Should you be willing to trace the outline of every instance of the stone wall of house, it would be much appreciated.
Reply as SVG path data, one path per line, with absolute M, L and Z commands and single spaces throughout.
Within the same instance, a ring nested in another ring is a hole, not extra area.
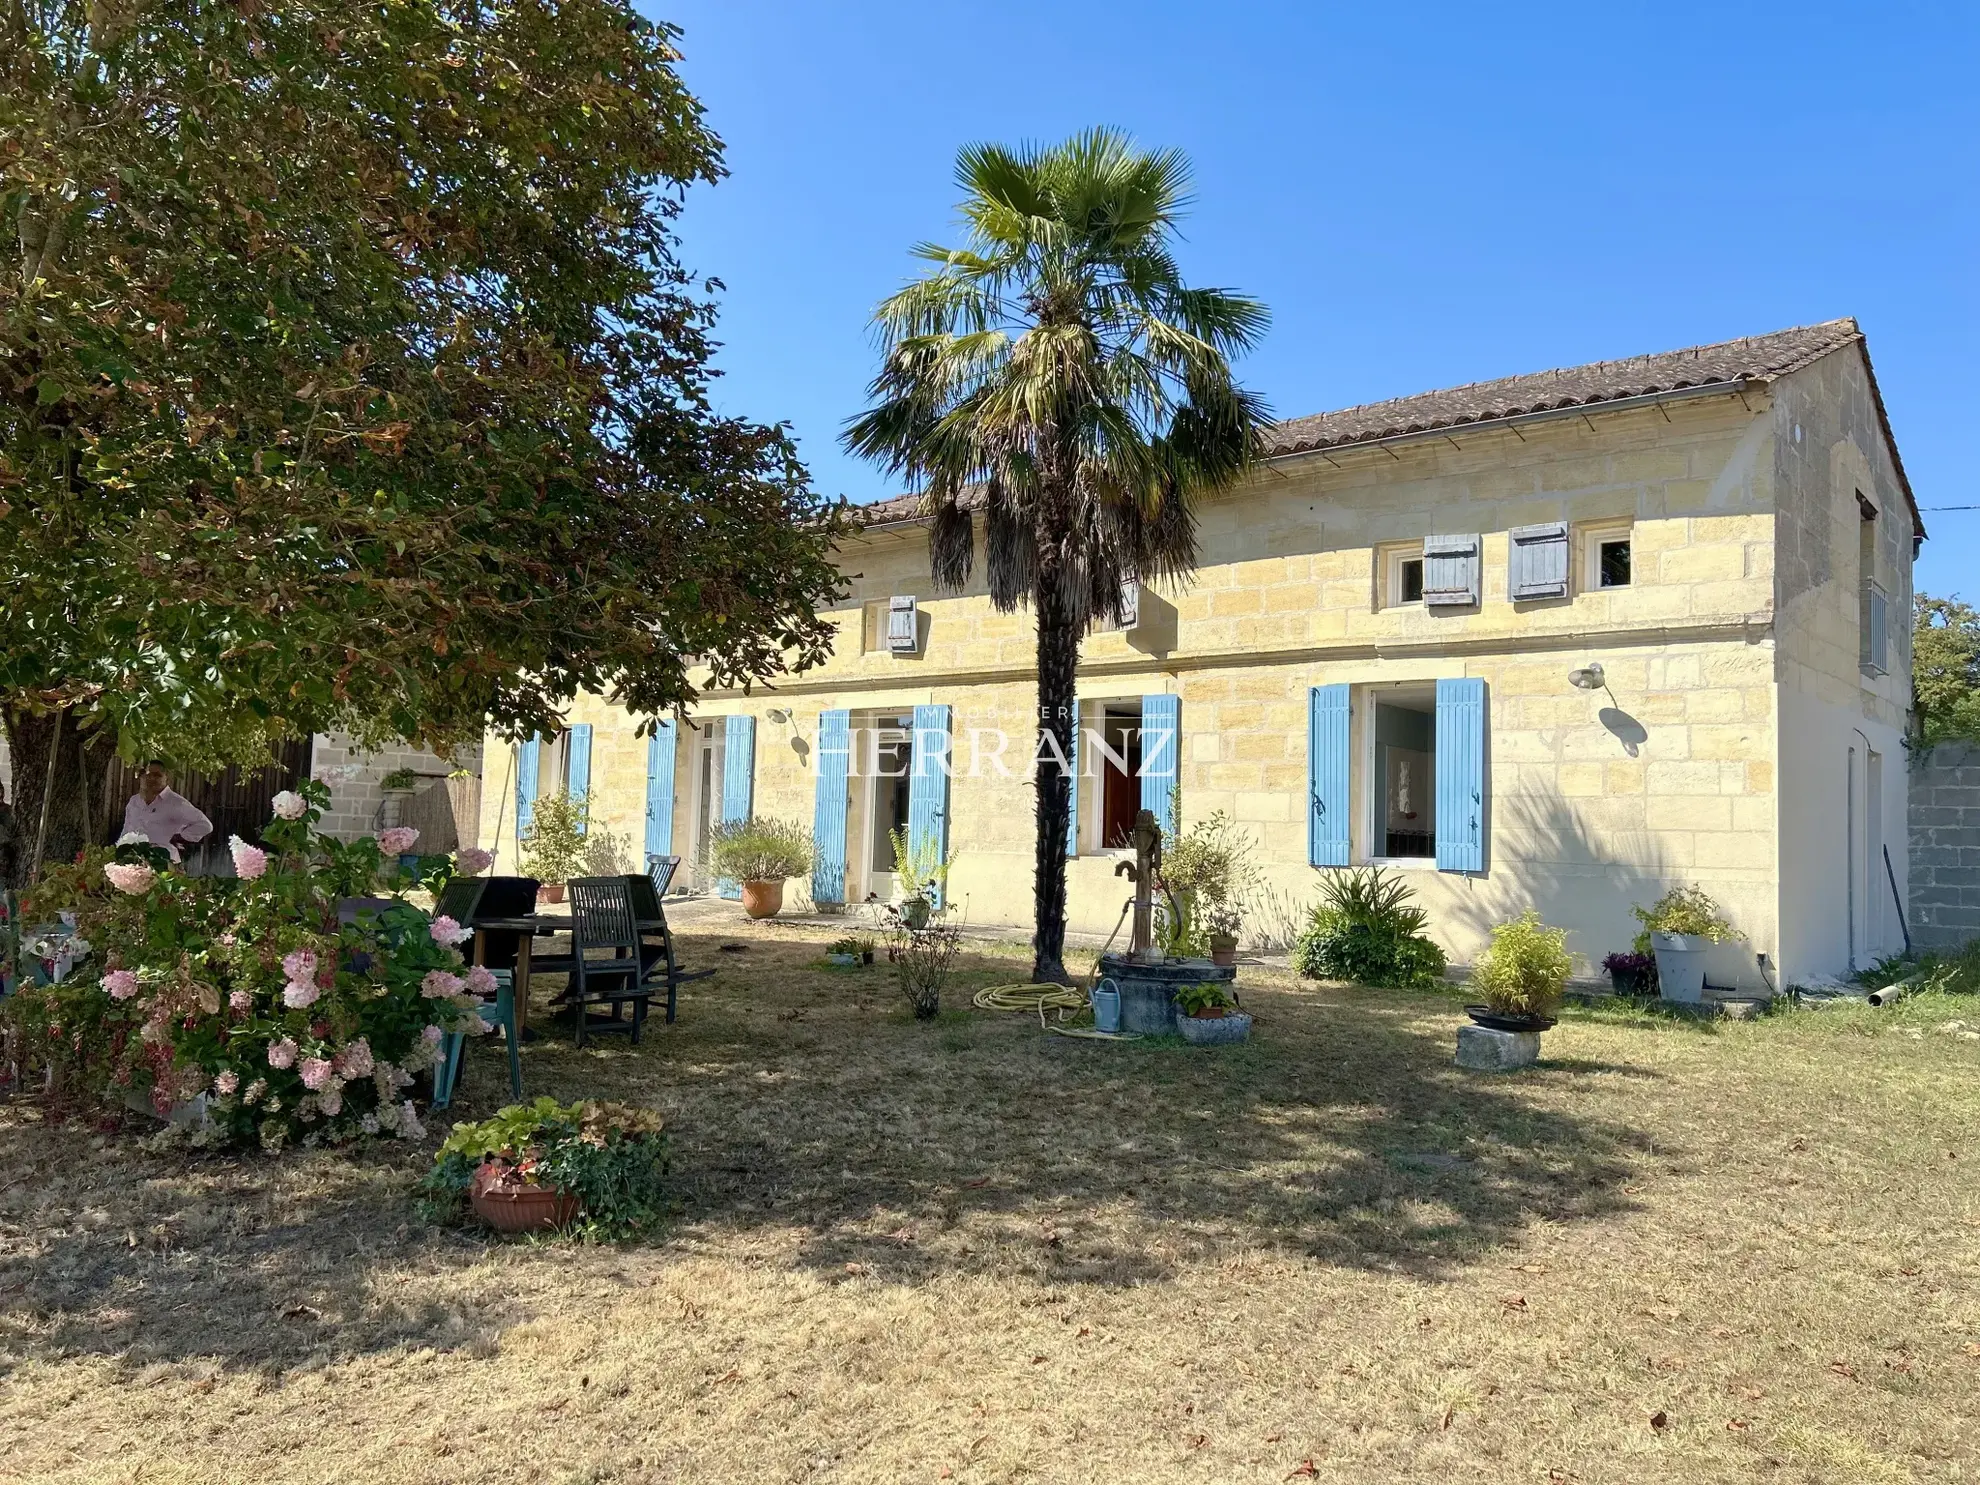
M 1980 747 L 1948 742 L 1914 755 L 1909 770 L 1910 873 L 1908 903 L 1910 932 L 1916 947 L 1937 949 L 1955 948 L 1980 935 Z
M 1455 429 L 1450 437 L 1274 464 L 1250 486 L 1201 510 L 1199 572 L 1157 595 L 1173 612 L 1172 639 L 1100 632 L 1084 643 L 1078 688 L 1084 702 L 1165 692 L 1180 697 L 1183 823 L 1223 809 L 1254 836 L 1272 890 L 1303 905 L 1317 896 L 1318 874 L 1307 863 L 1307 688 L 1347 682 L 1360 710 L 1382 688 L 1466 676 L 1487 682 L 1490 785 L 1487 870 L 1471 876 L 1409 868 L 1436 935 L 1459 963 L 1473 958 L 1494 923 L 1531 905 L 1573 930 L 1572 948 L 1596 962 L 1635 933 L 1628 909 L 1683 881 L 1707 886 L 1760 948 L 1779 958 L 1771 419 L 1765 396 L 1749 392 L 1509 428 Z M 851 592 L 833 616 L 843 637 L 830 663 L 753 695 L 707 693 L 690 720 L 756 716 L 754 812 L 812 822 L 818 713 L 830 707 L 883 716 L 925 702 L 948 703 L 961 775 L 950 786 L 951 899 L 973 922 L 1024 925 L 1032 916 L 1033 796 L 1023 777 L 1036 719 L 1032 616 L 994 612 L 982 576 L 955 597 L 933 593 L 923 530 L 869 532 L 844 555 Z M 1384 604 L 1380 574 L 1390 545 L 1468 531 L 1482 534 L 1482 601 L 1454 612 Z M 569 720 L 593 724 L 593 814 L 640 839 L 645 815 L 647 750 L 631 719 L 595 697 L 578 698 Z M 1565 599 L 1512 602 L 1508 588 L 1509 527 L 1565 519 L 1575 528 L 1574 583 Z M 1107 933 L 1127 893 L 1113 852 L 1091 851 L 1069 863 L 1069 914 L 1075 928 Z M 916 594 L 923 642 L 917 654 L 898 657 L 863 645 L 865 603 Z M 1621 526 L 1632 534 L 1635 581 L 1626 589 L 1598 589 L 1586 580 L 1582 534 Z M 700 786 L 690 728 L 682 727 L 674 787 L 675 850 L 691 857 Z M 494 785 L 483 792 L 481 843 L 513 860 L 512 801 Z M 967 773 L 977 733 L 1005 732 L 1011 776 Z M 1573 689 L 1567 672 L 1599 660 L 1612 694 Z M 1358 823 L 1355 860 L 1368 855 L 1367 822 Z
M 404 767 L 419 776 L 421 787 L 444 778 L 457 767 L 480 774 L 482 747 L 467 748 L 451 759 L 407 744 L 364 752 L 347 733 L 319 734 L 314 740 L 310 776 L 330 781 L 331 804 L 322 821 L 323 831 L 339 839 L 350 840 L 372 833 L 376 828 L 383 795 L 380 785 L 385 776 Z

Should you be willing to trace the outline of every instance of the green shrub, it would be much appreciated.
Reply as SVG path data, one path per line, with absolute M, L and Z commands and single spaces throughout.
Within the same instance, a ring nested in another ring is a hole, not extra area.
M 718 876 L 741 881 L 778 881 L 811 873 L 817 854 L 811 834 L 797 823 L 771 818 L 755 818 L 723 824 L 711 834 L 711 859 Z
M 1428 988 L 1441 982 L 1448 962 L 1441 948 L 1423 935 L 1429 915 L 1412 901 L 1413 891 L 1405 880 L 1380 868 L 1362 868 L 1330 872 L 1323 884 L 1323 901 L 1311 911 L 1306 929 L 1293 944 L 1291 966 L 1303 976 L 1346 980 L 1386 988 Z
M 530 824 L 521 836 L 523 874 L 544 883 L 562 883 L 585 873 L 590 847 L 588 836 L 588 800 L 574 800 L 563 791 L 539 796 L 533 803 Z
M 1181 987 L 1175 992 L 1174 1002 L 1179 1013 L 1186 1016 L 1196 1016 L 1201 1012 L 1230 1007 L 1233 1002 L 1224 985 L 1214 982 L 1204 982 Z
M 410 767 L 402 767 L 393 770 L 384 775 L 379 784 L 380 789 L 387 791 L 412 790 L 418 787 L 420 776 Z
M 1490 945 L 1473 966 L 1473 978 L 1490 1010 L 1509 1015 L 1549 1015 L 1559 1006 L 1573 964 L 1565 946 L 1566 930 L 1547 926 L 1531 908 L 1520 917 L 1492 928 Z
M 1746 935 L 1730 923 L 1712 897 L 1700 887 L 1674 887 L 1649 907 L 1633 906 L 1631 912 L 1644 925 L 1633 945 L 1638 953 L 1651 951 L 1650 933 L 1662 933 L 1703 937 L 1715 943 L 1744 940 Z
M 1161 868 L 1162 880 L 1184 905 L 1188 921 L 1178 926 L 1175 948 L 1181 953 L 1206 953 L 1209 938 L 1237 938 L 1242 930 L 1248 902 L 1260 885 L 1257 841 L 1220 810 L 1192 826 L 1188 832 L 1164 841 Z
M 485 1121 L 457 1124 L 436 1155 L 435 1165 L 420 1184 L 431 1215 L 458 1215 L 466 1205 L 477 1169 L 490 1158 L 508 1161 L 526 1170 L 529 1184 L 576 1194 L 583 1203 L 583 1231 L 605 1239 L 635 1237 L 657 1225 L 663 1214 L 667 1155 L 662 1119 L 655 1111 L 624 1104 L 587 1101 L 562 1106 L 546 1096 L 531 1102 L 507 1106 Z

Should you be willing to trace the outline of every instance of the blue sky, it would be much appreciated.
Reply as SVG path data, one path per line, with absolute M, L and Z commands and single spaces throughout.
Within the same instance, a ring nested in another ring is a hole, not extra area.
M 839 451 L 837 430 L 860 407 L 876 361 L 866 322 L 874 304 L 913 271 L 907 249 L 921 239 L 954 240 L 954 151 L 972 140 L 1053 140 L 1100 122 L 1191 156 L 1198 190 L 1180 256 L 1193 281 L 1242 288 L 1270 305 L 1274 328 L 1240 372 L 1285 417 L 1485 378 L 1734 337 L 1849 314 L 1861 320 L 1920 505 L 1980 504 L 1973 446 L 1980 423 L 1980 4 L 1829 3 L 1535 5 L 1280 3 L 799 4 L 775 0 L 643 0 L 685 30 L 683 73 L 727 144 L 731 178 L 693 192 L 681 227 L 690 266 L 724 280 L 720 399 L 725 410 L 791 423 L 822 491 L 864 501 L 894 492 L 882 474 Z M 1980 600 L 1980 512 L 1929 514 L 1918 586 Z

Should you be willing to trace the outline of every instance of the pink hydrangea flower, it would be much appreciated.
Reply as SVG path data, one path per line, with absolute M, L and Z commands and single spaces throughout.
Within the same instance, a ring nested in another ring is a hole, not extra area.
M 389 859 L 410 852 L 421 834 L 415 827 L 399 826 L 378 833 L 377 840 L 381 853 Z
M 215 1091 L 222 1096 L 232 1096 L 238 1088 L 240 1082 L 238 1073 L 232 1070 L 225 1070 L 218 1074 L 214 1081 Z
M 267 1051 L 267 1060 L 270 1066 L 279 1069 L 286 1069 L 294 1066 L 299 1050 L 298 1045 L 293 1039 L 284 1038 L 270 1044 Z
M 268 857 L 265 851 L 248 843 L 236 834 L 230 838 L 229 847 L 237 877 L 243 880 L 254 880 L 264 875 L 268 866 Z
M 278 818 L 292 821 L 302 818 L 308 808 L 306 800 L 300 795 L 292 791 L 284 790 L 276 794 L 271 801 L 272 810 Z
M 230 993 L 229 1000 L 229 1005 L 236 1012 L 245 1014 L 252 1009 L 252 996 L 250 992 L 244 989 L 238 989 Z
M 367 1077 L 373 1072 L 374 1058 L 367 1039 L 360 1037 L 349 1043 L 335 1055 L 334 1061 L 337 1072 L 346 1079 Z
M 421 1036 L 429 1045 L 437 1045 L 442 1038 L 443 1033 L 437 1025 L 428 1025 L 422 1029 Z
M 313 1091 L 321 1090 L 326 1087 L 334 1074 L 334 1067 L 331 1061 L 321 1058 L 304 1058 L 301 1063 L 300 1071 L 304 1086 Z
M 434 942 L 444 947 L 454 947 L 473 937 L 473 931 L 465 927 L 449 916 L 443 914 L 434 918 L 430 925 L 430 934 Z
M 500 986 L 493 972 L 483 965 L 474 965 L 467 970 L 464 981 L 467 989 L 481 996 L 490 996 L 495 994 Z
M 456 857 L 457 870 L 463 875 L 470 876 L 476 875 L 492 866 L 495 858 L 492 852 L 476 847 L 463 847 L 458 850 Z
M 321 992 L 315 983 L 310 981 L 300 981 L 287 984 L 282 995 L 285 1006 L 292 1009 L 303 1009 L 315 1003 L 319 998 Z
M 316 954 L 309 949 L 296 949 L 282 959 L 282 968 L 288 980 L 295 982 L 311 980 L 316 973 L 318 962 Z
M 422 978 L 422 993 L 424 997 L 437 999 L 461 993 L 464 983 L 460 977 L 441 970 L 432 970 Z
M 102 978 L 102 986 L 112 999 L 120 1001 L 131 999 L 138 993 L 139 983 L 136 973 L 127 969 L 117 969 L 105 973 Z
M 141 895 L 149 891 L 157 879 L 157 872 L 148 864 L 140 862 L 132 863 L 111 862 L 104 865 L 105 876 L 118 891 L 131 895 Z

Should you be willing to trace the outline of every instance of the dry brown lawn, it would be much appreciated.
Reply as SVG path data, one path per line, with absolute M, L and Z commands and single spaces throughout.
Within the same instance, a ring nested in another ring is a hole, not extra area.
M 677 1223 L 648 1247 L 505 1243 L 420 1223 L 407 1195 L 424 1151 L 242 1159 L 140 1153 L 129 1138 L 44 1125 L 32 1104 L 0 1105 L 0 1478 L 42 1481 L 925 1481 L 1972 1481 L 1980 1472 L 1979 1044 L 1943 1024 L 1980 1008 L 1943 1001 L 1700 1028 L 1622 1012 L 1570 1011 L 1534 1071 L 1492 1078 L 1452 1067 L 1455 1001 L 1245 976 L 1256 1040 L 1240 1050 L 1104 1045 L 1043 1035 L 1034 1018 L 959 1010 L 920 1025 L 901 1013 L 887 971 L 820 970 L 818 933 L 742 927 L 689 948 L 723 973 L 686 993 L 678 1026 L 578 1053 L 558 1033 L 526 1050 L 529 1091 L 651 1101 L 676 1130 Z M 462 1111 L 493 1107 L 499 1052 L 477 1049 Z M 1019 961 L 976 950 L 961 986 L 1010 981 Z

